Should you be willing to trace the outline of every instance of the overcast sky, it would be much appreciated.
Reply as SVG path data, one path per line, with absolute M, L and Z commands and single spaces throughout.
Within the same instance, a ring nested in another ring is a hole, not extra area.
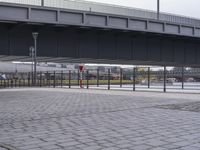
M 177 14 L 191 17 L 200 18 L 200 0 L 160 0 L 161 4 L 161 11 L 166 12 L 173 13 Z M 88 0 L 86 1 L 91 1 L 105 3 L 121 5 L 126 6 L 132 7 L 141 8 L 152 10 L 156 10 L 157 8 L 157 0 Z

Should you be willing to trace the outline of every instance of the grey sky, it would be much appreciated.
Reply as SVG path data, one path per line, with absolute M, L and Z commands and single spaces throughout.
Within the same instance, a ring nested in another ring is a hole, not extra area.
M 200 0 L 160 0 L 161 4 L 161 11 L 166 12 L 173 13 L 177 14 L 191 17 L 200 18 Z M 157 7 L 156 6 L 157 0 L 89 0 L 87 1 L 92 1 L 104 3 L 114 4 L 126 6 L 132 7 L 141 8 L 152 10 L 156 10 Z

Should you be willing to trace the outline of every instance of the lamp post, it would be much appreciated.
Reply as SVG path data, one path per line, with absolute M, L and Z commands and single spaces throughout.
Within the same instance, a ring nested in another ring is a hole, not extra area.
M 34 41 L 34 83 L 32 84 L 36 85 L 36 79 L 37 65 L 37 44 L 38 32 L 33 32 L 32 34 Z
M 160 17 L 160 0 L 157 0 L 157 18 L 159 21 Z
M 44 0 L 41 0 L 41 5 L 43 8 L 44 4 Z

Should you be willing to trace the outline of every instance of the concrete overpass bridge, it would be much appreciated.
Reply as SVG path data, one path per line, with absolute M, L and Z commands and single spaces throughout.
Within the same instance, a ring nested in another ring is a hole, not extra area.
M 124 7 L 94 3 L 81 2 L 66 0 L 46 0 L 42 1 L 38 0 L 26 0 L 22 1 L 14 0 L 1 0 L 0 5 L 0 61 L 8 61 L 13 60 L 30 61 L 29 52 L 29 47 L 33 45 L 32 32 L 39 31 L 38 46 L 38 61 L 62 62 L 99 63 L 133 64 L 148 65 L 192 66 L 200 66 L 200 20 L 168 14 L 160 14 L 160 19 L 156 20 L 156 12 Z

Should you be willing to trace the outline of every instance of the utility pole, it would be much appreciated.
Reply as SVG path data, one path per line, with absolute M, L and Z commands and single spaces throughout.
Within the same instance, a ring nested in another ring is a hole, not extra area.
M 160 0 L 157 0 L 157 18 L 159 21 L 160 17 Z

